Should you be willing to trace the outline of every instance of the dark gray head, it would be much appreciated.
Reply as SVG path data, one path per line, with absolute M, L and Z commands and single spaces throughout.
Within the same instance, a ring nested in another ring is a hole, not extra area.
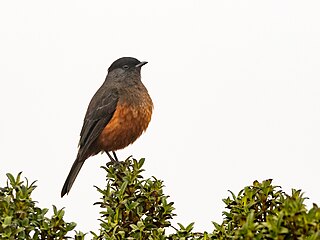
M 116 69 L 121 69 L 127 71 L 135 69 L 139 69 L 144 65 L 148 63 L 146 62 L 141 62 L 135 58 L 129 57 L 122 57 L 112 63 L 110 67 L 108 68 L 108 72 L 110 72 Z
M 109 84 L 113 83 L 120 84 L 122 87 L 132 85 L 139 84 L 141 81 L 141 67 L 147 63 L 148 62 L 141 62 L 135 58 L 129 57 L 122 57 L 112 63 L 108 70 L 108 73 L 105 82 L 105 84 Z

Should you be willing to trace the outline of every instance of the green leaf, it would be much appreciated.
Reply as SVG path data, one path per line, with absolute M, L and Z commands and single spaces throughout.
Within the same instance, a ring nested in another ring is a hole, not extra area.
M 194 224 L 194 222 L 190 223 L 186 228 L 187 233 L 188 232 L 191 232 L 193 228 Z
M 138 231 L 139 230 L 138 226 L 134 224 L 130 224 L 130 228 L 131 227 L 133 231 Z
M 12 217 L 13 216 L 9 216 L 5 217 L 3 222 L 2 227 L 5 228 L 11 225 Z
M 139 169 L 142 168 L 143 164 L 144 166 L 145 158 L 141 158 L 139 161 L 138 167 Z
M 122 183 L 119 193 L 119 196 L 122 197 L 127 187 L 128 183 L 127 181 L 126 181 Z
M 10 182 L 11 187 L 12 186 L 15 186 L 16 184 L 16 183 L 15 179 L 13 175 L 9 173 L 6 174 L 6 175 Z

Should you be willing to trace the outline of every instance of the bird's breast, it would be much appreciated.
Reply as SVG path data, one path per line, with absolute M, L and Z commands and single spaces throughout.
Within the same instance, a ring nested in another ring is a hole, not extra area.
M 97 140 L 98 146 L 104 151 L 115 151 L 123 148 L 134 142 L 146 129 L 151 119 L 152 112 L 153 106 L 152 101 L 148 94 L 144 94 L 146 95 L 141 97 L 138 101 L 132 101 L 124 99 L 120 99 L 118 103 L 115 111 L 112 118 L 103 130 Z

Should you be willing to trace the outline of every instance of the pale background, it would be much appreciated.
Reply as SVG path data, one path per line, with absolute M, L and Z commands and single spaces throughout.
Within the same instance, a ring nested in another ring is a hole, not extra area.
M 152 97 L 155 105 L 153 118 L 147 132 L 131 146 L 117 153 L 122 160 L 130 155 L 146 158 L 144 177 L 155 176 L 166 184 L 165 192 L 175 204 L 177 217 L 173 221 L 185 224 L 196 221 L 195 229 L 199 231 L 213 231 L 212 220 L 222 222 L 221 212 L 225 209 L 221 199 L 229 196 L 227 190 L 238 191 L 255 180 L 274 179 L 274 184 L 281 185 L 287 193 L 293 188 L 301 188 L 310 199 L 306 203 L 320 202 L 319 182 L 320 134 L 320 1 L 186 1 L 79 1 L 0 1 L 0 153 L 0 180 L 3 187 L 6 172 L 16 174 L 21 171 L 30 180 L 38 180 L 38 186 L 33 196 L 39 206 L 51 208 L 52 204 L 66 208 L 66 220 L 78 222 L 77 229 L 82 231 L 97 230 L 99 207 L 91 205 L 100 198 L 93 185 L 104 186 L 104 171 L 99 168 L 108 159 L 105 154 L 93 157 L 86 162 L 69 195 L 61 199 L 60 191 L 76 155 L 80 129 L 89 100 L 104 80 L 109 65 L 116 59 L 123 56 L 131 56 L 149 62 L 142 70 L 142 78 Z

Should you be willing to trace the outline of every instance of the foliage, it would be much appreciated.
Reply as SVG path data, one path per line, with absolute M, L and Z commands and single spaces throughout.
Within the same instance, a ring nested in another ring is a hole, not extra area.
M 270 179 L 262 182 L 254 181 L 252 186 L 248 186 L 241 190 L 237 196 L 231 192 L 232 198 L 229 197 L 223 200 L 228 211 L 223 212 L 224 218 L 223 223 L 220 225 L 214 222 L 215 229 L 212 236 L 215 239 L 307 239 L 311 240 L 320 239 L 320 210 L 316 204 L 308 211 L 304 203 L 305 198 L 300 190 L 293 189 L 291 195 L 289 195 L 282 191 L 279 186 L 271 186 L 272 180 Z
M 114 163 L 104 168 L 107 173 L 107 184 L 104 190 L 97 188 L 102 195 L 101 201 L 97 203 L 102 208 L 101 215 L 101 228 L 99 234 L 92 233 L 95 239 L 165 239 L 165 228 L 170 226 L 170 220 L 175 215 L 171 212 L 174 210 L 172 202 L 168 203 L 167 200 L 168 196 L 163 195 L 163 182 L 154 177 L 151 179 L 144 179 L 141 175 L 144 158 L 139 161 L 132 159 L 128 159 L 122 162 Z
M 167 203 L 168 196 L 163 195 L 163 183 L 155 178 L 144 180 L 141 175 L 144 160 L 127 159 L 126 161 L 104 167 L 107 173 L 107 185 L 105 190 L 97 188 L 102 195 L 102 201 L 98 203 L 102 209 L 101 229 L 99 234 L 94 234 L 94 239 L 220 239 L 320 239 L 320 210 L 316 204 L 308 211 L 305 205 L 303 195 L 300 190 L 292 190 L 291 196 L 287 194 L 278 186 L 272 186 L 272 180 L 266 180 L 261 182 L 255 181 L 252 186 L 248 186 L 241 190 L 237 196 L 230 191 L 231 196 L 223 200 L 228 211 L 223 211 L 224 221 L 220 224 L 213 222 L 214 230 L 210 233 L 193 233 L 193 223 L 186 226 L 179 224 L 179 229 L 172 226 L 168 220 L 174 217 L 173 210 L 173 203 Z M 165 231 L 169 227 L 175 228 L 175 233 L 166 236 Z
M 230 191 L 231 196 L 223 200 L 226 209 L 223 213 L 224 218 L 221 224 L 213 222 L 213 231 L 200 233 L 193 230 L 194 223 L 186 225 L 178 224 L 178 228 L 171 226 L 170 220 L 175 216 L 173 204 L 163 192 L 163 182 L 154 177 L 146 179 L 142 177 L 144 159 L 136 160 L 131 157 L 122 162 L 108 164 L 103 168 L 106 172 L 106 187 L 96 189 L 102 194 L 100 201 L 95 203 L 101 207 L 100 228 L 97 233 L 91 231 L 90 239 L 100 240 L 105 239 L 111 240 L 124 239 L 174 240 L 241 239 L 255 239 L 259 240 L 270 239 L 302 239 L 315 240 L 320 239 L 320 210 L 317 205 L 313 204 L 312 208 L 308 210 L 304 203 L 305 199 L 301 190 L 292 190 L 291 194 L 287 194 L 278 186 L 273 186 L 271 179 L 260 182 L 254 181 L 252 185 L 246 187 L 236 195 Z M 24 184 L 19 173 L 15 179 L 11 174 L 7 174 L 8 179 L 6 188 L 0 188 L 0 239 L 66 239 L 69 232 L 75 228 L 76 223 L 68 223 L 63 220 L 64 210 L 59 210 L 53 205 L 54 214 L 51 218 L 45 217 L 48 209 L 39 209 L 30 196 L 35 187 L 34 183 L 29 185 L 28 181 Z M 79 240 L 84 239 L 85 234 L 76 231 L 73 239 Z M 172 234 L 167 233 L 169 228 L 174 230 Z
M 36 202 L 31 199 L 31 194 L 36 187 L 34 182 L 29 184 L 27 179 L 25 185 L 21 178 L 21 173 L 19 173 L 15 179 L 13 175 L 8 173 L 7 176 L 8 179 L 5 187 L 0 189 L 0 239 L 20 239 L 24 240 L 33 239 L 65 239 L 66 234 L 75 228 L 76 224 L 72 222 L 68 223 L 63 220 L 64 212 L 63 208 L 59 210 L 53 205 L 53 216 L 49 218 L 45 216 L 49 210 L 45 208 L 43 209 L 36 206 Z M 76 234 L 75 239 L 83 239 L 83 234 L 80 232 Z

